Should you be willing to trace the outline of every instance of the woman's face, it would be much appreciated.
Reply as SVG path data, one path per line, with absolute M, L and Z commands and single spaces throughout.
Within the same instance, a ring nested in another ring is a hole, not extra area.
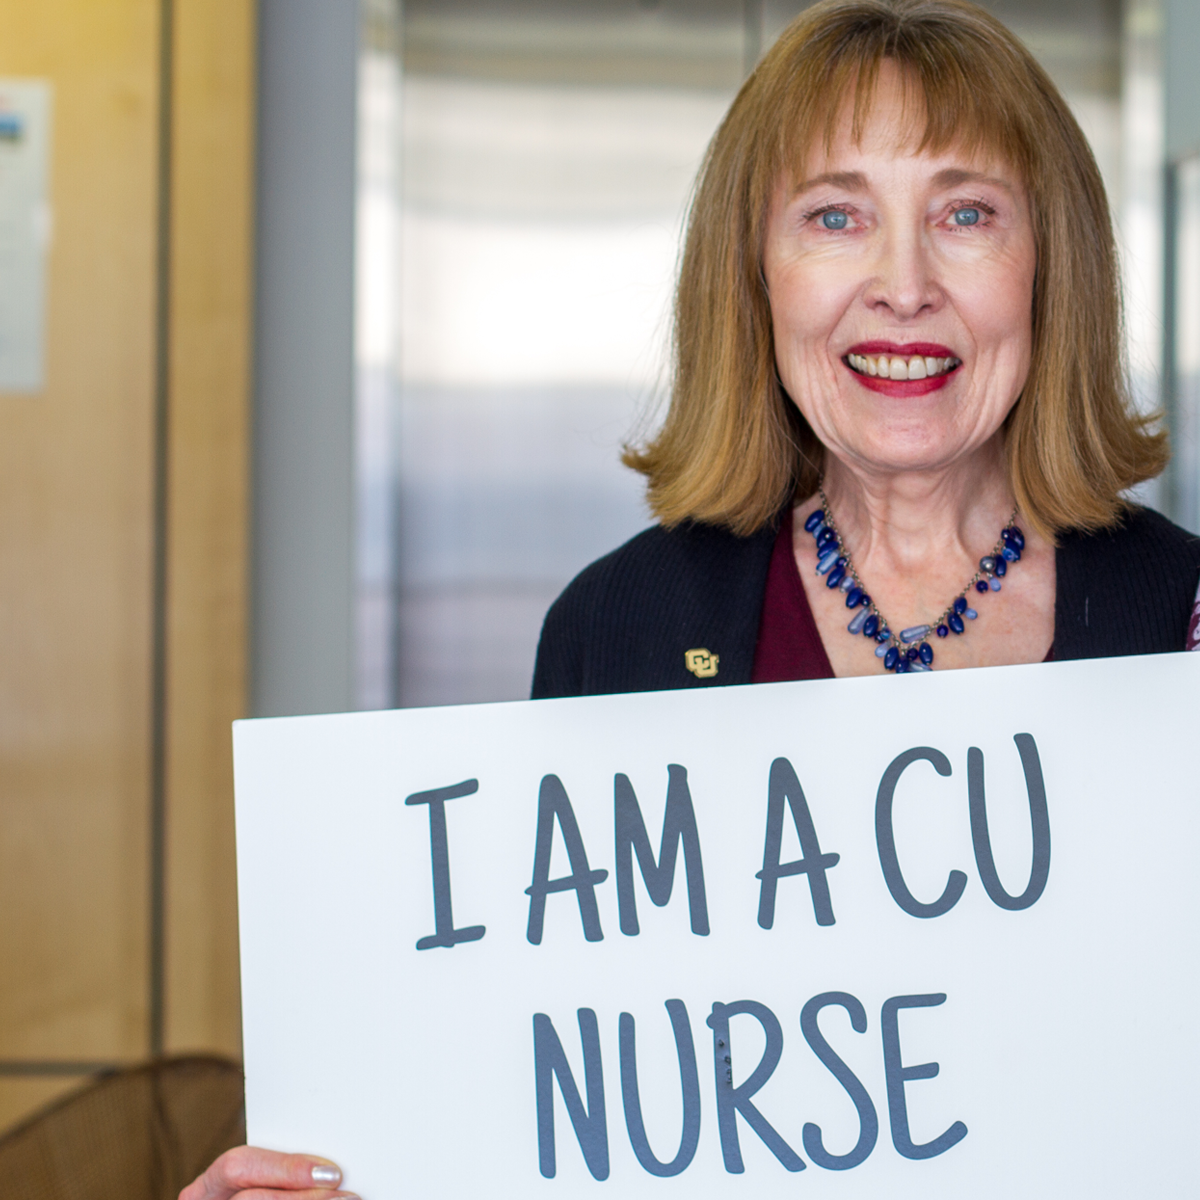
M 1036 252 L 1028 199 L 1017 173 L 1005 163 L 952 148 L 936 154 L 914 152 L 913 124 L 902 115 L 902 82 L 898 71 L 884 62 L 869 119 L 859 145 L 850 138 L 848 109 L 829 154 L 819 145 L 808 158 L 803 180 L 781 179 L 769 209 L 763 268 L 770 296 L 777 366 L 783 385 L 828 450 L 848 464 L 873 473 L 933 470 L 964 460 L 996 434 L 1026 381 L 1031 357 L 1031 314 Z

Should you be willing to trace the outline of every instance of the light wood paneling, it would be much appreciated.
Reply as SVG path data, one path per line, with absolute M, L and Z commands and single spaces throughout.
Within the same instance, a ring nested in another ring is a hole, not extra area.
M 0 74 L 48 78 L 54 87 L 51 193 L 54 222 L 48 281 L 47 387 L 41 396 L 0 396 L 0 963 L 0 1057 L 138 1059 L 145 1051 L 147 838 L 153 430 L 154 284 L 158 10 L 153 0 L 0 0 Z
M 245 666 L 248 397 L 250 350 L 254 8 L 247 0 L 176 0 L 171 273 L 168 644 L 168 830 L 167 1049 L 212 1050 L 241 1056 L 230 723 L 244 713 Z
M 40 396 L 0 396 L 0 963 L 0 1060 L 139 1061 L 148 1054 L 152 681 L 160 39 L 160 0 L 0 0 L 0 74 L 50 79 L 54 89 L 51 189 L 54 235 L 49 266 L 47 387 Z M 244 691 L 247 455 L 254 31 L 252 0 L 175 0 L 168 350 L 166 741 L 167 896 L 167 1048 L 240 1053 L 229 722 L 242 712 Z M 80 1082 L 61 1077 L 0 1077 L 0 1129 Z

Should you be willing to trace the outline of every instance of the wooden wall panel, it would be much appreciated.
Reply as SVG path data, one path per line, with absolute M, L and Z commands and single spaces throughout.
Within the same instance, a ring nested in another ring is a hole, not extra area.
M 172 193 L 168 630 L 168 765 L 167 1047 L 172 1050 L 209 1049 L 241 1056 L 230 723 L 244 713 L 251 278 L 254 6 L 245 0 L 176 0 Z
M 174 0 L 168 322 L 161 325 L 158 293 L 160 0 L 0 0 L 0 74 L 50 79 L 55 89 L 51 179 L 54 233 L 49 265 L 47 386 L 42 396 L 0 395 L 0 963 L 0 1129 L 80 1082 L 78 1077 L 10 1074 L 21 1061 L 137 1062 L 149 1053 L 150 870 L 157 334 L 167 329 L 166 680 L 166 1048 L 240 1053 L 229 721 L 242 713 L 244 692 L 254 33 L 254 0 Z
M 0 0 L 0 74 L 47 78 L 55 87 L 50 189 L 54 223 L 48 282 L 46 390 L 40 396 L 0 396 L 0 963 L 0 1058 L 136 1058 L 144 1054 L 146 1021 L 146 933 L 152 450 L 158 7 L 152 0 Z

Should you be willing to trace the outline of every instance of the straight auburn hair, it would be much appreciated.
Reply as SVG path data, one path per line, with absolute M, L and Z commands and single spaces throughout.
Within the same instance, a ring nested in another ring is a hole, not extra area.
M 822 475 L 824 448 L 782 387 L 776 371 L 770 306 L 761 268 L 768 204 L 781 176 L 797 170 L 820 136 L 829 150 L 850 97 L 853 139 L 862 137 L 881 63 L 888 59 L 900 68 L 912 99 L 922 102 L 924 125 L 916 148 L 936 153 L 952 146 L 995 155 L 1017 169 L 1028 190 L 1038 255 L 1032 307 L 1032 359 L 1025 386 L 1005 421 L 1004 438 L 1010 486 L 1028 524 L 1052 539 L 1059 530 L 1108 528 L 1121 520 L 1124 490 L 1161 472 L 1170 452 L 1153 416 L 1134 411 L 1126 384 L 1117 257 L 1105 188 L 1086 139 L 1053 83 L 1022 43 L 994 17 L 965 0 L 823 0 L 795 19 L 747 79 L 710 144 L 695 186 L 675 295 L 671 402 L 661 429 L 646 445 L 625 447 L 623 462 L 648 476 L 648 504 L 667 527 L 688 519 L 719 525 L 746 536 L 770 522 L 784 506 L 813 494 Z

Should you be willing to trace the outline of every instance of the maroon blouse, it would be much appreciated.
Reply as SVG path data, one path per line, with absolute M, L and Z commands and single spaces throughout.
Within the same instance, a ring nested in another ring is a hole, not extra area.
M 770 561 L 758 634 L 752 676 L 752 683 L 834 678 L 834 672 L 819 634 L 796 564 L 793 546 L 793 511 L 789 509 L 781 523 Z M 1200 647 L 1200 593 L 1197 594 L 1196 645 Z M 1054 651 L 1052 645 L 1044 661 L 1053 661 Z
M 793 511 L 789 509 L 782 520 L 769 565 L 752 674 L 752 683 L 834 678 L 834 672 L 822 642 L 800 577 L 793 550 Z

